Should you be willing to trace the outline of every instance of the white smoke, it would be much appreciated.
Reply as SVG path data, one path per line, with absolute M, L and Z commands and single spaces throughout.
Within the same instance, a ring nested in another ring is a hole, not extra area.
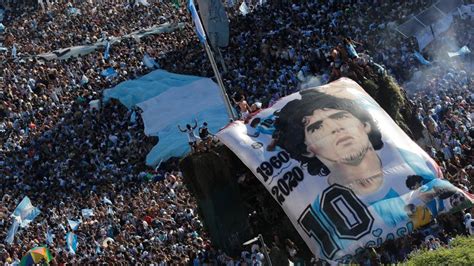
M 298 85 L 300 91 L 303 90 L 316 87 L 323 85 L 327 83 L 329 79 L 329 75 L 327 74 L 322 74 L 324 75 L 311 76 L 307 76 L 301 79 L 300 77 L 300 81 L 302 82 Z
M 448 52 L 455 52 L 465 45 L 469 45 L 469 41 L 454 34 L 457 31 L 463 31 L 459 28 L 463 25 L 453 24 L 450 29 L 438 38 L 433 41 L 425 50 L 423 54 L 428 55 L 427 58 L 432 64 L 425 66 L 422 65 L 413 69 L 410 79 L 402 84 L 408 93 L 414 93 L 422 89 L 426 89 L 429 84 L 434 81 L 443 87 L 448 87 L 450 82 L 464 78 L 469 75 L 472 77 L 474 66 L 471 54 L 461 56 L 451 57 L 448 56 Z

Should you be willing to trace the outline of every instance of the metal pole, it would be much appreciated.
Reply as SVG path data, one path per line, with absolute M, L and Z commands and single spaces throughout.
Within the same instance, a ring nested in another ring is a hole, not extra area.
M 398 26 L 395 30 L 398 32 L 406 38 L 408 38 L 408 36 L 407 36 L 402 32 L 398 29 Z
M 219 47 L 216 48 L 218 55 L 218 57 L 223 69 L 224 73 L 228 72 L 227 71 L 227 68 L 221 52 L 219 48 Z
M 260 233 L 258 236 L 260 240 L 262 247 L 266 260 L 268 264 L 268 266 L 272 266 L 272 263 L 269 255 L 265 244 L 263 238 L 263 237 Z
M 230 119 L 235 120 L 236 120 L 236 118 L 232 110 L 232 107 L 229 98 L 227 94 L 223 83 L 216 63 L 211 50 L 206 40 L 204 43 L 205 49 L 209 59 L 218 83 L 219 87 L 220 87 L 221 95 L 223 99 L 226 106 L 227 112 Z
M 426 25 L 422 22 L 415 16 L 414 15 L 414 19 L 419 22 L 419 23 L 425 27 L 427 27 L 427 25 Z
M 442 16 L 446 16 L 446 14 L 442 11 L 434 4 L 435 5 L 431 5 L 436 9 L 442 14 L 444 15 Z M 459 10 L 459 7 L 458 8 Z

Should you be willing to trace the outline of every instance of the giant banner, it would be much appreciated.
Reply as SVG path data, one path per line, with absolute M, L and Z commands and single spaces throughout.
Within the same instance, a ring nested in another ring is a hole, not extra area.
M 245 121 L 235 121 L 216 134 L 252 171 L 283 209 L 299 233 L 316 257 L 335 262 L 347 261 L 365 248 L 378 246 L 387 240 L 404 236 L 428 223 L 440 213 L 472 205 L 472 196 L 463 192 L 442 178 L 442 173 L 434 161 L 402 131 L 382 108 L 354 81 L 344 78 L 327 85 L 306 90 L 284 97 L 271 107 L 252 116 Z

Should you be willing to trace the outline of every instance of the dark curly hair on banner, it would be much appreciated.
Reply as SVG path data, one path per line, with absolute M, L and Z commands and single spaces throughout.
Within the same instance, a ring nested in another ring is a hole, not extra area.
M 311 158 L 304 156 L 307 152 L 307 148 L 305 142 L 304 126 L 303 118 L 312 115 L 314 110 L 327 108 L 347 111 L 357 118 L 363 123 L 368 122 L 371 127 L 371 132 L 369 132 L 368 137 L 374 149 L 378 150 L 383 147 L 382 136 L 377 124 L 372 117 L 367 111 L 360 107 L 358 103 L 352 100 L 337 97 L 312 89 L 301 91 L 301 99 L 292 100 L 285 105 L 279 112 L 278 123 L 276 123 L 276 129 L 279 133 L 277 145 L 286 150 L 292 158 L 301 162 L 301 165 L 307 167 L 308 172 L 313 175 L 318 175 L 325 176 L 330 173 L 329 169 L 316 157 Z

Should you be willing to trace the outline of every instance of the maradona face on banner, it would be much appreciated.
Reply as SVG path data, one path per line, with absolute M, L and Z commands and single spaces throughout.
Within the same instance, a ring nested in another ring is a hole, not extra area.
M 440 169 L 430 157 L 405 134 L 374 100 L 354 81 L 344 78 L 327 85 L 302 91 L 280 99 L 273 107 L 264 110 L 245 121 L 236 121 L 218 133 L 219 139 L 231 149 L 253 172 L 284 210 L 301 236 L 316 256 L 331 261 L 346 261 L 366 247 L 380 246 L 386 240 L 401 237 L 428 223 L 439 213 L 472 205 L 472 195 L 467 194 L 443 179 Z

